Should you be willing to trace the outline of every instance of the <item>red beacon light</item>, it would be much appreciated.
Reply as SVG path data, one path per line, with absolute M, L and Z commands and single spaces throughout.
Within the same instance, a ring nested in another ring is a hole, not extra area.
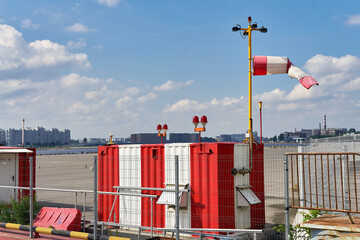
M 208 121 L 207 122 L 207 118 L 206 116 L 202 116 L 200 121 L 199 122 L 199 118 L 198 116 L 194 116 L 193 119 L 193 123 L 195 127 L 194 130 L 196 132 L 202 132 L 206 130 L 205 127 Z M 201 123 L 203 127 L 197 127 L 199 123 Z
M 166 137 L 166 132 L 168 131 L 168 127 L 167 124 L 163 124 L 163 126 L 160 125 L 162 124 L 158 124 L 157 126 L 158 136 L 161 137 L 161 143 L 163 143 L 163 137 Z M 160 132 L 163 131 L 163 133 Z
M 196 129 L 199 123 L 199 119 L 198 116 L 194 116 L 193 119 L 193 123 L 195 127 Z
M 201 118 L 201 123 L 203 126 L 204 129 L 207 123 L 208 123 L 207 118 L 204 114 Z
M 201 132 L 205 132 L 206 130 L 205 126 L 206 126 L 207 122 L 208 124 L 207 117 L 204 115 L 202 116 L 200 121 L 203 127 L 197 127 L 199 123 L 199 118 L 198 116 L 194 116 L 193 119 L 193 123 L 195 127 L 194 130 L 195 132 L 199 132 L 199 143 L 201 147 Z
M 161 124 L 159 124 L 158 123 L 157 128 L 158 133 L 160 133 L 162 129 Z
M 167 124 L 164 124 L 162 128 L 165 134 L 167 132 L 168 128 Z

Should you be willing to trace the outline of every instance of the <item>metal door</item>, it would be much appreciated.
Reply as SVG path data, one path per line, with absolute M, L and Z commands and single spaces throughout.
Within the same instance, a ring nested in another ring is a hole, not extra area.
M 16 184 L 16 155 L 14 154 L 0 154 L 0 186 L 15 186 Z M 15 192 L 13 189 L 9 188 L 0 188 L 0 201 L 3 202 L 8 202 L 12 199 L 10 198 L 15 198 Z

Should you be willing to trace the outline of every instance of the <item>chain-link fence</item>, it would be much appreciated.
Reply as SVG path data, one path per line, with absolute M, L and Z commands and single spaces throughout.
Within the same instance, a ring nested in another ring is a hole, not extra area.
M 81 213 L 81 231 L 93 232 L 95 211 L 98 217 L 97 225 L 101 234 L 138 237 L 139 233 L 145 238 L 160 236 L 176 236 L 176 198 L 179 202 L 179 226 L 181 239 L 196 236 L 206 237 L 215 234 L 226 238 L 253 239 L 256 233 L 257 239 L 282 239 L 283 235 L 276 232 L 272 227 L 284 223 L 284 190 L 283 157 L 286 152 L 297 152 L 297 147 L 284 145 L 260 148 L 258 153 L 253 154 L 253 160 L 250 164 L 247 144 L 203 145 L 203 148 L 192 148 L 189 144 L 179 145 L 167 144 L 163 147 L 150 146 L 146 149 L 133 145 L 99 148 L 98 154 L 37 155 L 35 163 L 35 184 L 36 202 L 43 207 L 55 208 L 78 209 Z M 179 193 L 175 194 L 175 156 L 178 156 L 179 177 L 178 175 Z M 97 176 L 98 187 L 97 204 L 95 210 L 94 180 Z M 24 192 L 29 190 L 11 190 L 10 195 L 18 200 L 14 192 Z M 242 173 L 242 169 L 250 170 L 250 173 Z M 94 165 L 94 158 L 98 156 L 97 165 Z M 26 166 L 18 170 L 24 171 Z M 234 174 L 233 169 L 239 172 Z

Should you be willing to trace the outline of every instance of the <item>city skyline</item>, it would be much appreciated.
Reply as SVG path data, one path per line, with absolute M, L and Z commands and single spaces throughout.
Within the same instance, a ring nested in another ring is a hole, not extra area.
M 0 2 L 0 124 L 3 129 L 21 128 L 22 118 L 26 118 L 26 126 L 41 126 L 48 128 L 71 129 L 73 138 L 78 139 L 85 137 L 105 137 L 111 132 L 116 136 L 125 137 L 135 132 L 156 132 L 157 124 L 167 124 L 170 132 L 193 132 L 192 117 L 206 115 L 209 122 L 203 137 L 217 136 L 221 134 L 244 133 L 248 128 L 248 52 L 247 39 L 243 40 L 239 34 L 230 30 L 238 24 L 246 28 L 248 15 L 259 27 L 263 26 L 268 29 L 268 33 L 253 32 L 253 55 L 289 57 L 291 62 L 313 76 L 320 84 L 308 90 L 286 75 L 253 76 L 253 130 L 259 132 L 259 115 L 258 102 L 263 101 L 263 135 L 269 137 L 299 126 L 305 129 L 316 128 L 323 115 L 327 114 L 329 128 L 339 127 L 360 129 L 360 97 L 357 93 L 360 89 L 360 51 L 358 45 L 360 22 L 360 2 L 353 0 L 342 3 L 340 9 L 337 1 L 311 1 L 291 2 L 283 0 L 272 2 L 262 0 L 255 2 L 221 1 L 144 1 L 112 0 L 37 1 L 33 2 L 20 0 Z

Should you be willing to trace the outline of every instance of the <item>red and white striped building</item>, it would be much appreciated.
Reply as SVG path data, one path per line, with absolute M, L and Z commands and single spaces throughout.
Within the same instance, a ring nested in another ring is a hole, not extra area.
M 117 192 L 114 187 L 147 188 L 175 188 L 175 155 L 179 156 L 179 186 L 183 189 L 189 189 L 189 192 L 180 194 L 180 228 L 221 228 L 225 229 L 256 228 L 262 228 L 265 222 L 263 144 L 253 143 L 253 157 L 251 173 L 233 175 L 232 169 L 249 169 L 249 144 L 243 143 L 175 143 L 171 144 L 117 145 L 98 147 L 98 191 Z M 116 222 L 124 225 L 139 226 L 151 226 L 151 202 L 150 198 L 120 195 L 116 200 L 114 195 L 99 194 L 98 208 L 100 221 L 106 221 Z M 175 224 L 175 194 L 173 193 L 151 190 L 126 190 L 122 189 L 120 193 L 137 193 L 155 195 L 159 197 L 153 201 L 153 226 L 159 228 L 173 228 Z M 111 211 L 114 203 L 112 214 Z

